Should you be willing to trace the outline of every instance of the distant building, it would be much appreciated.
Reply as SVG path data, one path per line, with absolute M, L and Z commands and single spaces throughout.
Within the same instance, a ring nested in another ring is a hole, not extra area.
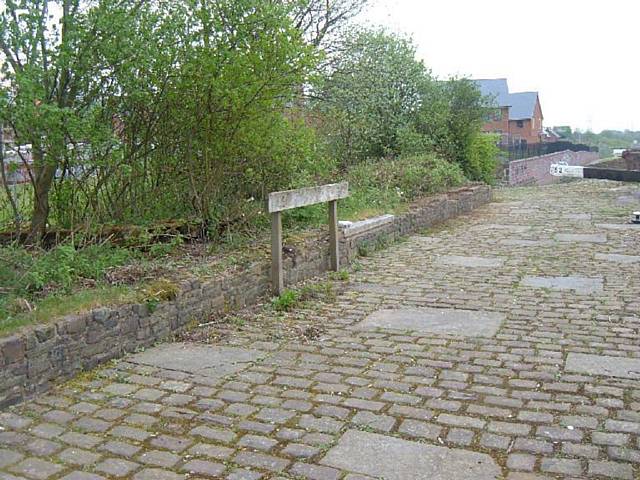
M 543 130 L 542 139 L 544 143 L 554 143 L 559 141 L 562 140 L 563 136 L 554 129 L 552 128 L 544 127 Z
M 510 93 L 506 79 L 480 79 L 475 81 L 482 94 L 493 98 L 497 112 L 487 120 L 482 131 L 496 133 L 501 135 L 501 143 L 505 145 L 517 145 L 542 143 L 545 139 L 543 124 L 543 117 L 538 92 L 520 92 Z
M 622 157 L 624 152 L 628 149 L 625 148 L 614 148 L 612 151 L 614 157 Z

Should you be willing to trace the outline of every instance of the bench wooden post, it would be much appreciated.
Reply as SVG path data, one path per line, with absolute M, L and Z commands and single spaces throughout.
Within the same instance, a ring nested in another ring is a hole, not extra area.
M 330 266 L 333 271 L 339 271 L 339 253 L 338 230 L 337 200 L 328 201 L 328 213 L 329 231 L 330 253 Z
M 280 295 L 284 289 L 283 269 L 282 250 L 282 232 L 281 211 L 271 213 L 271 253 L 272 257 L 271 268 L 271 276 L 273 289 L 275 294 Z
M 321 203 L 328 202 L 328 216 L 330 243 L 331 269 L 335 271 L 339 270 L 339 247 L 337 205 L 337 200 L 348 197 L 348 182 L 341 183 L 270 193 L 268 201 L 268 210 L 271 215 L 272 228 L 271 235 L 272 239 L 271 251 L 272 255 L 271 272 L 272 286 L 275 294 L 280 295 L 284 289 L 284 282 L 282 248 L 282 228 L 281 211 Z

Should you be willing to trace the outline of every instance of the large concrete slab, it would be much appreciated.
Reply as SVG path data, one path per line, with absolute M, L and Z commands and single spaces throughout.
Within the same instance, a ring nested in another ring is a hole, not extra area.
M 640 232 L 640 224 L 624 223 L 604 223 L 602 224 L 596 224 L 596 227 L 611 230 L 634 230 Z
M 370 314 L 361 322 L 355 326 L 359 329 L 393 329 L 406 330 L 429 333 L 485 337 L 490 337 L 496 334 L 505 317 L 502 313 L 454 309 L 420 308 L 422 309 L 381 309 Z
M 473 268 L 496 268 L 500 267 L 504 264 L 504 260 L 500 258 L 490 257 L 459 256 L 450 256 L 438 256 L 435 263 L 438 265 L 449 265 Z
M 362 431 L 348 430 L 340 439 L 336 446 L 330 449 L 320 463 L 332 467 L 377 478 L 388 480 L 493 480 L 501 477 L 501 470 L 489 455 L 465 450 L 430 445 Z
M 172 370 L 176 370 L 210 377 L 219 378 L 238 372 L 248 367 L 251 363 L 264 358 L 267 354 L 261 351 L 238 348 L 196 344 L 190 343 L 174 343 L 155 347 L 129 357 L 127 361 Z
M 603 287 L 603 282 L 601 277 L 595 278 L 575 276 L 555 277 L 525 276 L 521 282 L 521 285 L 537 288 L 546 288 L 554 290 L 573 290 L 579 293 L 594 293 L 602 291 Z
M 591 214 L 589 213 L 566 213 L 568 214 L 564 214 L 562 218 L 570 220 L 591 220 Z
M 595 259 L 617 263 L 621 263 L 626 264 L 636 263 L 640 262 L 640 256 L 619 254 L 609 254 L 595 253 Z
M 532 227 L 525 225 L 501 224 L 481 224 L 472 227 L 473 230 L 480 231 L 509 231 L 519 233 L 528 232 Z
M 624 195 L 617 197 L 616 202 L 620 205 L 626 206 L 631 205 L 635 205 L 640 204 L 640 198 L 637 197 L 639 196 L 633 195 Z
M 606 234 L 599 233 L 589 234 L 580 234 L 560 233 L 555 236 L 555 240 L 562 242 L 572 242 L 595 243 L 606 243 L 607 239 Z
M 520 246 L 524 247 L 541 246 L 548 246 L 554 243 L 549 240 L 540 240 L 518 239 L 501 239 L 499 244 L 510 246 Z
M 388 295 L 399 295 L 406 289 L 401 287 L 370 283 L 357 283 L 351 285 L 350 288 L 356 291 L 361 292 L 367 292 L 383 294 Z
M 566 360 L 565 369 L 568 371 L 588 374 L 635 379 L 640 379 L 640 358 L 634 358 L 607 356 L 593 354 L 569 353 Z

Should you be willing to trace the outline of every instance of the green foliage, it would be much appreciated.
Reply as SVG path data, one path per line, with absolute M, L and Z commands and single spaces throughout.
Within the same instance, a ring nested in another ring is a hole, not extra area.
M 386 32 L 382 29 L 359 29 L 346 35 L 337 56 L 331 64 L 332 74 L 318 87 L 318 95 L 322 100 L 317 107 L 327 119 L 326 132 L 331 139 L 331 152 L 347 165 L 369 158 L 380 158 L 399 151 L 399 132 L 410 124 L 421 100 L 420 93 L 423 83 L 430 81 L 429 74 L 422 62 L 415 58 L 415 47 L 408 38 Z
M 350 165 L 376 158 L 435 153 L 460 166 L 467 177 L 477 180 L 491 181 L 494 173 L 491 161 L 479 158 L 490 153 L 486 148 L 474 144 L 479 134 L 488 105 L 473 82 L 465 78 L 440 81 L 434 78 L 422 62 L 417 60 L 415 47 L 409 39 L 378 29 L 360 29 L 347 34 L 342 48 L 332 64 L 331 74 L 317 86 L 320 99 L 316 108 L 326 120 L 322 125 L 332 155 L 336 156 L 342 165 Z
M 81 285 L 93 285 L 103 280 L 106 272 L 111 268 L 126 264 L 137 258 L 137 254 L 127 249 L 114 247 L 108 244 L 94 245 L 79 249 L 64 243 L 51 250 L 27 250 L 22 247 L 12 246 L 0 247 L 0 330 L 14 324 L 21 324 L 29 318 L 37 319 L 46 318 L 45 312 L 69 311 L 64 306 L 68 304 L 71 311 L 80 305 L 99 305 L 101 297 L 107 304 L 115 297 L 121 298 L 125 292 L 118 290 L 89 290 L 87 295 L 81 296 L 74 290 Z M 92 301 L 90 291 L 96 291 L 96 297 Z M 70 296 L 68 302 L 62 296 Z
M 488 104 L 487 99 L 483 97 L 475 84 L 466 78 L 458 79 L 453 78 L 447 81 L 430 84 L 425 92 L 425 100 L 421 106 L 417 121 L 414 127 L 416 132 L 431 140 L 433 150 L 446 159 L 459 165 L 468 177 L 475 180 L 484 180 L 491 179 L 495 169 L 487 162 L 478 163 L 477 159 L 472 158 L 472 151 L 474 143 L 479 135 Z M 489 167 L 489 170 L 478 170 Z
M 498 166 L 498 156 L 500 151 L 497 145 L 498 140 L 498 136 L 493 134 L 482 134 L 478 133 L 473 138 L 469 147 L 467 164 L 468 172 L 468 177 L 474 180 L 484 181 L 486 183 L 492 184 L 495 179 L 495 173 Z
M 136 256 L 133 252 L 126 249 L 114 247 L 108 244 L 92 245 L 78 250 L 72 245 L 62 244 L 49 251 L 44 250 L 33 252 L 28 251 L 21 247 L 12 246 L 0 247 L 0 283 L 5 288 L 19 295 L 27 295 L 36 294 L 46 288 L 64 292 L 69 292 L 73 286 L 82 280 L 100 280 L 109 268 L 130 262 Z
M 339 271 L 335 272 L 330 272 L 328 277 L 332 280 L 347 281 L 349 281 L 350 277 L 348 270 L 344 269 L 340 269 Z
M 291 290 L 287 289 L 280 295 L 272 299 L 271 304 L 272 308 L 277 311 L 289 311 L 293 309 L 297 304 L 299 300 L 300 294 L 295 290 Z

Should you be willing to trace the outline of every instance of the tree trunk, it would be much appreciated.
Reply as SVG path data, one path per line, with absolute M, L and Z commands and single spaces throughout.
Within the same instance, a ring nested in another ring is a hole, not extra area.
M 34 178 L 33 189 L 33 198 L 34 202 L 30 230 L 25 243 L 31 245 L 40 243 L 46 232 L 48 218 L 49 216 L 49 193 L 54 179 L 57 166 L 55 162 L 48 161 L 44 159 L 42 150 L 34 144 L 33 151 Z

